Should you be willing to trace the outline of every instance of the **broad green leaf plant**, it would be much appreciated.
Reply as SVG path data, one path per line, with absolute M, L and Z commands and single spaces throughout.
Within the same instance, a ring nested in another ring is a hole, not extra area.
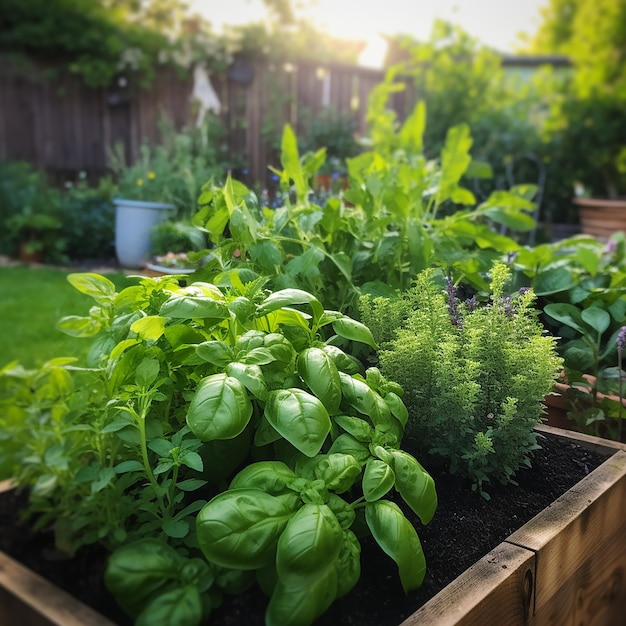
M 279 178 L 284 205 L 274 209 L 259 206 L 258 198 L 241 183 L 228 179 L 224 185 L 207 185 L 199 199 L 200 210 L 193 220 L 196 226 L 206 230 L 213 244 L 213 261 L 206 266 L 206 280 L 210 280 L 211 272 L 230 267 L 244 267 L 271 277 L 273 288 L 301 288 L 317 294 L 334 309 L 350 312 L 361 292 L 388 294 L 408 288 L 417 273 L 433 265 L 486 290 L 484 276 L 494 260 L 521 247 L 515 240 L 496 231 L 502 226 L 520 233 L 534 228 L 534 185 L 520 185 L 508 191 L 498 190 L 480 204 L 464 184 L 469 178 L 489 175 L 489 167 L 471 160 L 472 141 L 467 124 L 450 128 L 439 158 L 430 160 L 424 155 L 422 138 L 426 122 L 425 104 L 419 103 L 403 125 L 385 105 L 391 94 L 403 88 L 392 76 L 373 91 L 369 108 L 371 149 L 347 161 L 349 188 L 321 202 L 311 194 L 310 181 L 325 161 L 325 150 L 300 155 L 294 131 L 286 125 L 282 141 L 281 169 L 274 169 Z
M 423 452 L 439 459 L 450 471 L 471 480 L 472 487 L 488 499 L 487 486 L 490 482 L 515 483 L 514 477 L 519 468 L 530 465 L 529 452 L 538 447 L 537 434 L 533 429 L 541 420 L 543 398 L 551 391 L 562 362 L 556 353 L 556 339 L 545 333 L 533 305 L 535 297 L 532 289 L 524 288 L 511 297 L 504 289 L 511 272 L 505 264 L 497 263 L 491 273 L 490 292 L 461 301 L 450 278 L 445 280 L 432 269 L 419 274 L 413 287 L 394 299 L 363 297 L 360 303 L 363 321 L 370 327 L 381 348 L 378 354 L 382 372 L 402 385 L 406 392 L 405 401 L 411 416 L 407 425 L 407 435 Z
M 416 530 L 390 496 L 394 490 L 425 525 L 431 520 L 438 502 L 433 480 L 417 460 L 400 448 L 408 415 L 399 385 L 384 378 L 376 368 L 365 371 L 350 349 L 354 342 L 377 348 L 369 328 L 344 314 L 324 308 L 319 299 L 307 291 L 290 288 L 267 292 L 264 279 L 245 280 L 245 272 L 230 270 L 211 283 L 197 281 L 181 287 L 176 277 L 145 278 L 117 293 L 109 280 L 97 274 L 71 274 L 69 282 L 96 302 L 86 317 L 64 317 L 58 324 L 64 332 L 93 339 L 86 368 L 63 359 L 50 362 L 39 371 L 29 373 L 13 363 L 0 373 L 0 431 L 10 442 L 0 453 L 0 468 L 13 473 L 19 485 L 30 489 L 30 512 L 41 514 L 39 525 L 54 528 L 59 548 L 72 552 L 85 543 L 100 542 L 112 551 L 105 577 L 106 585 L 139 624 L 200 624 L 220 601 L 222 592 L 239 593 L 257 581 L 270 598 L 265 619 L 268 625 L 310 624 L 337 598 L 349 592 L 360 577 L 360 538 L 365 530 L 396 563 L 402 588 L 407 592 L 421 585 L 427 565 Z
M 623 233 L 615 233 L 605 244 L 591 237 L 582 235 L 551 244 L 544 244 L 531 249 L 522 249 L 516 256 L 513 264 L 518 284 L 532 285 L 543 311 L 543 322 L 553 335 L 559 337 L 558 349 L 564 360 L 564 378 L 571 386 L 567 396 L 570 404 L 568 415 L 582 431 L 619 440 L 624 430 L 622 423 L 623 408 L 615 396 L 622 397 L 625 374 L 618 362 L 617 340 L 620 330 L 626 323 L 626 239 Z

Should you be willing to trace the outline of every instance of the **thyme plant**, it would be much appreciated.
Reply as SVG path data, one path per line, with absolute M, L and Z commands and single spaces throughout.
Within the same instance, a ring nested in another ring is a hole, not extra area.
M 472 488 L 488 498 L 483 486 L 491 481 L 514 483 L 514 475 L 521 466 L 530 467 L 529 451 L 538 448 L 537 434 L 532 428 L 541 422 L 542 398 L 550 392 L 562 361 L 555 352 L 555 338 L 546 335 L 533 307 L 534 293 L 529 289 L 522 289 L 513 296 L 506 295 L 505 286 L 509 276 L 509 269 L 501 262 L 492 268 L 490 301 L 480 302 L 475 296 L 463 302 L 457 298 L 455 286 L 449 280 L 445 289 L 434 270 L 427 270 L 419 274 L 413 287 L 396 299 L 363 297 L 360 302 L 362 318 L 381 346 L 379 356 L 382 373 L 405 388 L 404 399 L 410 416 L 407 426 L 407 438 L 413 440 L 417 448 L 441 458 L 451 471 L 471 478 Z

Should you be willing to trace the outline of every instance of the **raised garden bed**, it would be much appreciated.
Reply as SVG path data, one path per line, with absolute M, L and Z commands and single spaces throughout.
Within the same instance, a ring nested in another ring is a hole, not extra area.
M 541 513 L 512 533 L 418 610 L 414 609 L 436 584 L 437 548 L 429 529 L 419 529 L 431 568 L 423 588 L 407 597 L 403 596 L 392 561 L 377 563 L 371 577 L 364 568 L 363 583 L 371 578 L 376 591 L 368 591 L 360 584 L 345 598 L 339 601 L 319 620 L 320 624 L 350 623 L 387 625 L 492 623 L 496 615 L 498 624 L 523 624 L 532 619 L 534 624 L 578 623 L 587 624 L 619 624 L 626 610 L 626 552 L 626 445 L 547 427 L 539 427 L 542 431 L 569 441 L 571 450 L 592 450 L 587 457 L 572 457 L 573 467 L 594 463 L 596 453 L 608 458 Z M 112 622 L 4 554 L 0 552 L 0 623 L 66 626 L 109 626 L 122 620 Z M 250 626 L 263 623 L 264 598 L 258 593 L 226 601 L 223 609 L 216 611 L 212 625 L 245 624 Z M 488 533 L 455 496 L 451 505 L 457 511 L 446 530 L 453 552 L 456 544 L 460 565 L 463 524 L 458 520 L 466 514 L 472 525 L 464 533 L 477 547 Z M 492 502 L 478 504 L 477 508 L 493 512 L 492 517 L 497 517 L 499 494 L 494 490 Z M 529 483 L 532 498 L 532 474 L 526 471 L 521 482 Z M 516 528 L 516 518 L 523 516 L 519 511 L 511 514 L 511 529 Z M 69 564 L 61 564 L 76 577 L 82 575 Z M 507 490 L 503 500 L 515 498 L 515 488 Z M 443 507 L 445 485 L 438 483 Z M 451 515 L 449 509 L 439 520 Z

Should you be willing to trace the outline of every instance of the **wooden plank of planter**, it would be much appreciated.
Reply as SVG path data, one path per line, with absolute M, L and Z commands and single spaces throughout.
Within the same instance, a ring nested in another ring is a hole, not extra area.
M 609 456 L 613 454 L 618 450 L 626 451 L 626 444 L 574 431 L 541 424 L 535 427 L 536 432 L 554 435 L 567 439 L 582 446 L 591 451 Z
M 623 623 L 626 612 L 626 541 L 626 452 L 619 450 L 609 459 L 547 508 L 508 538 L 511 543 L 535 551 L 537 555 L 535 614 L 537 624 L 614 624 Z
M 0 551 L 0 625 L 5 626 L 19 625 L 24 626 L 115 626 L 112 622 L 47 580 Z M 0 494 L 15 487 L 15 481 L 10 480 L 0 481 Z
M 525 623 L 532 612 L 534 583 L 535 557 L 533 552 L 520 547 L 505 543 L 501 543 L 452 582 L 441 592 L 405 620 L 400 626 L 422 626 L 426 624 L 440 626 L 485 626 L 490 623 L 500 626 L 510 626 Z
M 115 626 L 113 623 L 37 574 L 23 566 L 0 551 L 0 625 L 39 626 Z

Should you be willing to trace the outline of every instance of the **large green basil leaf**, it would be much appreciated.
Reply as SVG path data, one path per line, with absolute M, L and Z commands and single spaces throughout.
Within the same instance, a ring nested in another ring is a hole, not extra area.
M 363 493 L 366 501 L 371 502 L 381 499 L 394 486 L 395 480 L 395 475 L 393 470 L 388 464 L 381 460 L 373 458 L 368 460 L 366 466 L 362 483 Z
M 234 313 L 238 320 L 242 323 L 244 323 L 255 313 L 256 309 L 255 304 L 250 300 L 242 295 L 227 303 L 229 310 Z
M 413 527 L 396 504 L 385 499 L 366 504 L 366 522 L 376 541 L 387 555 L 391 557 L 397 564 L 402 586 L 406 593 L 417 588 L 422 584 L 426 570 L 426 562 L 418 535 Z
M 152 599 L 140 614 L 135 622 L 135 626 L 197 626 L 201 623 L 203 616 L 203 606 L 198 588 L 194 585 L 188 585 L 172 589 Z
M 295 355 L 295 351 L 293 346 L 289 340 L 281 333 L 268 333 L 264 339 L 264 345 L 269 350 L 276 360 L 285 363 L 290 363 Z
M 393 450 L 392 452 L 396 487 L 404 500 L 419 517 L 423 524 L 427 524 L 432 518 L 436 510 L 438 501 L 434 481 L 417 460 L 406 452 L 399 450 Z
M 359 579 L 361 574 L 360 559 L 361 547 L 357 537 L 351 530 L 344 529 L 342 547 L 335 563 L 335 567 L 338 577 L 337 599 L 347 594 L 355 586 Z
M 398 437 L 401 434 L 397 420 L 392 419 L 390 410 L 380 395 L 373 390 L 367 383 L 359 379 L 340 372 L 341 387 L 343 396 L 346 402 L 360 413 L 369 417 L 374 425 L 387 427 L 393 430 Z
M 362 372 L 363 367 L 359 360 L 352 356 L 347 354 L 337 347 L 329 344 L 322 347 L 322 348 L 333 360 L 338 370 L 351 375 Z
M 374 436 L 375 430 L 366 421 L 359 418 L 342 415 L 340 416 L 334 416 L 332 420 L 361 443 L 370 443 Z
M 145 341 L 156 341 L 163 335 L 167 319 L 160 316 L 147 316 L 139 319 L 132 323 L 130 327 L 130 331 L 137 333 L 138 336 Z
M 321 455 L 316 465 L 316 476 L 320 479 L 324 480 L 327 488 L 337 493 L 342 493 L 351 488 L 354 484 L 356 479 L 361 473 L 361 466 L 358 462 L 352 455 L 340 453 L 332 453 L 334 454 Z
M 201 381 L 190 403 L 187 415 L 187 423 L 196 437 L 203 441 L 210 441 L 218 439 L 230 439 L 240 434 L 249 422 L 252 414 L 252 406 L 245 388 L 237 379 L 223 373 L 210 376 Z
M 78 291 L 91 297 L 98 302 L 107 302 L 112 301 L 116 294 L 114 283 L 104 276 L 94 273 L 72 273 L 67 276 L 68 282 Z
M 340 336 L 350 340 L 364 343 L 375 349 L 379 348 L 378 347 L 369 328 L 360 322 L 348 317 L 345 317 L 341 319 L 333 321 L 332 324 L 333 330 Z
M 248 353 L 239 355 L 239 360 L 245 364 L 264 365 L 271 363 L 277 360 L 270 350 L 264 347 L 260 347 L 250 350 Z
M 327 570 L 332 568 L 335 560 L 338 556 L 343 543 L 342 528 L 331 510 L 326 504 L 305 504 L 290 519 L 278 541 L 276 556 L 276 564 L 279 580 L 288 586 L 300 585 L 315 581 L 322 576 Z
M 327 610 L 337 596 L 338 583 L 336 570 L 332 567 L 324 575 L 317 579 L 298 586 L 289 586 L 279 581 L 274 589 L 265 614 L 265 626 L 308 626 Z
M 124 545 L 113 552 L 109 559 L 104 576 L 105 586 L 115 597 L 122 608 L 131 615 L 136 615 L 151 596 L 164 587 L 176 576 L 183 560 L 171 546 L 159 540 L 151 538 L 145 538 Z
M 313 347 L 305 350 L 298 356 L 297 366 L 299 374 L 309 388 L 322 402 L 331 415 L 338 411 L 341 400 L 341 383 L 338 370 L 331 357 L 321 349 Z
M 343 433 L 333 441 L 328 452 L 329 454 L 338 453 L 348 454 L 352 456 L 360 463 L 365 463 L 370 458 L 371 454 L 368 446 L 354 438 L 351 434 Z
M 267 387 L 263 373 L 261 369 L 258 365 L 252 365 L 236 362 L 232 362 L 227 365 L 225 369 L 226 374 L 238 380 L 258 399 L 263 401 L 266 400 L 268 392 Z
M 174 295 L 161 306 L 159 313 L 165 317 L 186 319 L 199 318 L 207 318 L 226 319 L 230 317 L 230 312 L 225 302 L 206 297 L 182 295 Z
M 102 327 L 101 321 L 89 316 L 79 316 L 71 315 L 69 316 L 65 316 L 58 321 L 56 325 L 56 328 L 68 335 L 75 337 L 92 337 L 99 333 Z
M 309 304 L 313 312 L 315 319 L 319 319 L 323 313 L 323 307 L 317 298 L 308 292 L 298 289 L 289 288 L 274 292 L 267 297 L 257 310 L 257 315 L 262 316 L 279 309 L 297 304 Z
M 236 343 L 237 349 L 246 352 L 264 345 L 264 341 L 265 333 L 257 330 L 250 330 L 238 337 Z
M 285 492 L 287 486 L 297 478 L 296 474 L 284 463 L 280 461 L 262 461 L 248 465 L 235 476 L 230 485 L 230 489 L 247 488 L 257 489 L 273 495 L 278 495 Z
M 406 427 L 409 415 L 406 406 L 400 397 L 395 392 L 389 392 L 384 396 L 384 400 L 391 412 L 398 420 L 401 424 L 403 428 Z
M 270 424 L 288 441 L 301 452 L 307 456 L 312 457 L 319 453 L 324 442 L 330 431 L 330 418 L 326 409 L 319 399 L 303 390 L 294 388 L 271 391 L 265 407 L 265 416 Z
M 224 367 L 234 359 L 232 348 L 223 341 L 213 340 L 202 342 L 196 346 L 196 351 L 198 355 L 202 360 L 219 367 Z
M 221 493 L 206 504 L 197 515 L 196 522 L 197 540 L 202 551 L 207 559 L 223 567 L 246 570 L 256 569 L 269 564 L 274 561 L 278 539 L 293 514 L 298 502 L 297 495 L 274 496 L 256 489 L 236 489 Z

